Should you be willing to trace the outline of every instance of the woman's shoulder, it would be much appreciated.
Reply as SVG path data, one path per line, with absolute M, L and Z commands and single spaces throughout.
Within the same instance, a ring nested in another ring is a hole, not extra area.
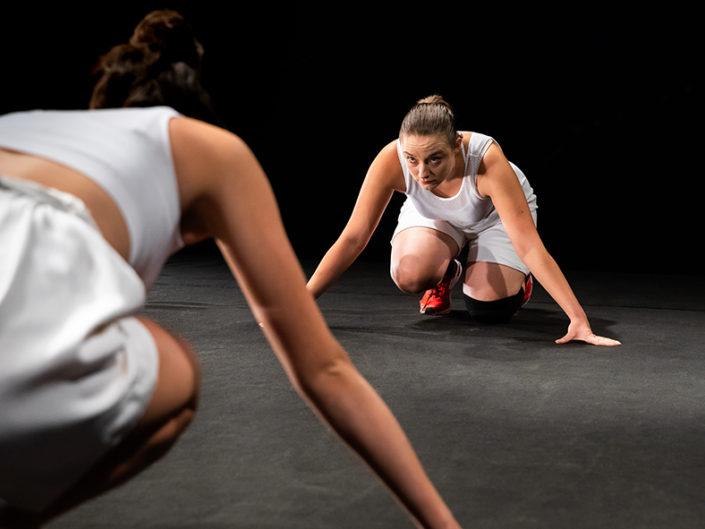
M 220 163 L 226 163 L 226 158 L 248 148 L 244 141 L 237 135 L 221 127 L 199 120 L 178 114 L 169 121 L 169 135 L 174 158 L 189 162 L 189 166 L 199 164 L 211 166 Z
M 401 145 L 399 140 L 400 139 L 396 138 L 384 145 L 380 151 L 381 155 L 391 158 L 399 158 L 401 151 Z
M 389 187 L 400 192 L 405 188 L 401 148 L 399 144 L 399 140 L 395 139 L 384 145 L 375 158 L 371 165 L 369 174 L 373 175 L 378 181 L 383 182 L 385 187 Z
M 253 156 L 248 146 L 239 136 L 223 128 L 199 120 L 184 116 L 178 116 L 170 120 L 169 133 L 174 169 L 182 195 L 182 205 L 186 206 L 193 197 L 209 194 L 217 194 L 219 189 L 228 184 L 227 179 L 241 164 L 244 156 Z
M 206 237 L 213 236 L 213 230 L 222 225 L 224 216 L 233 206 L 234 190 L 240 190 L 246 187 L 245 183 L 254 172 L 261 169 L 254 155 L 244 141 L 237 135 L 223 128 L 189 117 L 180 117 L 170 120 L 169 131 L 174 168 L 179 190 L 182 215 L 182 236 L 187 244 L 199 241 Z
M 371 165 L 371 169 L 374 168 L 387 172 L 392 171 L 392 172 L 401 171 L 401 150 L 397 138 L 384 145 L 376 154 Z

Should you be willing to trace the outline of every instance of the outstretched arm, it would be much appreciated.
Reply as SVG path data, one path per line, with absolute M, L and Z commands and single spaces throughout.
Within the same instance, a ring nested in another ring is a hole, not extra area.
M 380 152 L 372 163 L 365 178 L 349 221 L 339 237 L 326 254 L 308 282 L 308 290 L 317 298 L 346 271 L 367 245 L 380 220 L 382 215 L 388 204 L 394 191 L 404 181 L 396 151 L 396 142 L 391 142 Z
M 206 223 L 243 291 L 258 322 L 296 390 L 318 416 L 330 426 L 375 471 L 407 509 L 420 528 L 455 528 L 459 526 L 426 475 L 414 451 L 394 416 L 379 396 L 353 366 L 348 356 L 329 331 L 314 299 L 306 288 L 305 278 L 283 228 L 277 205 L 268 181 L 256 159 L 244 143 L 231 135 L 212 130 L 201 139 L 208 142 L 203 148 L 212 153 L 208 167 L 201 167 L 211 175 L 219 175 L 210 193 L 203 197 L 201 206 Z
M 620 345 L 619 341 L 595 335 L 592 331 L 587 317 L 560 268 L 546 249 L 535 227 L 526 198 L 513 170 L 497 145 L 493 143 L 483 160 L 484 170 L 478 181 L 480 193 L 490 197 L 519 256 L 529 268 L 534 276 L 570 318 L 570 324 L 566 334 L 555 343 L 564 343 L 574 340 L 581 340 L 591 344 L 607 346 Z

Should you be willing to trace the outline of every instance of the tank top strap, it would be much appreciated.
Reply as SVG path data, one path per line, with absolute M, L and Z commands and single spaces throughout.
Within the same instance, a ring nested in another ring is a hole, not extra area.
M 479 166 L 484 156 L 494 140 L 491 136 L 476 132 L 472 132 L 468 146 L 468 155 L 470 159 L 469 170 L 469 176 L 476 177 Z

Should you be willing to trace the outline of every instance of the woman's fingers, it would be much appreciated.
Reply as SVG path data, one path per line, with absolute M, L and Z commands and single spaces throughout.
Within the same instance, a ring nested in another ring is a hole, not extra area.
M 555 341 L 555 343 L 560 344 L 568 343 L 573 340 L 579 340 L 597 346 L 618 346 L 622 344 L 617 340 L 593 334 L 595 333 L 589 332 L 582 336 L 575 336 L 570 330 L 565 336 Z
M 602 346 L 617 346 L 622 344 L 619 341 L 605 337 L 595 335 L 591 334 L 589 337 L 584 340 L 588 343 L 595 345 Z

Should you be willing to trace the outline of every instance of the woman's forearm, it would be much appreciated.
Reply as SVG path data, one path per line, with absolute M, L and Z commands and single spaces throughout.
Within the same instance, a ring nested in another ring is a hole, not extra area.
M 427 476 L 410 443 L 389 408 L 349 361 L 341 360 L 300 385 L 303 395 L 313 408 L 353 450 L 357 452 L 398 498 L 419 525 L 424 528 L 456 528 L 460 527 Z
M 572 321 L 587 320 L 587 316 L 570 286 L 559 266 L 548 252 L 542 247 L 530 251 L 522 258 L 529 268 L 536 279 L 561 308 Z
M 308 289 L 316 299 L 321 295 L 349 268 L 365 247 L 366 241 L 362 242 L 341 236 L 328 251 L 309 280 L 307 286 Z

